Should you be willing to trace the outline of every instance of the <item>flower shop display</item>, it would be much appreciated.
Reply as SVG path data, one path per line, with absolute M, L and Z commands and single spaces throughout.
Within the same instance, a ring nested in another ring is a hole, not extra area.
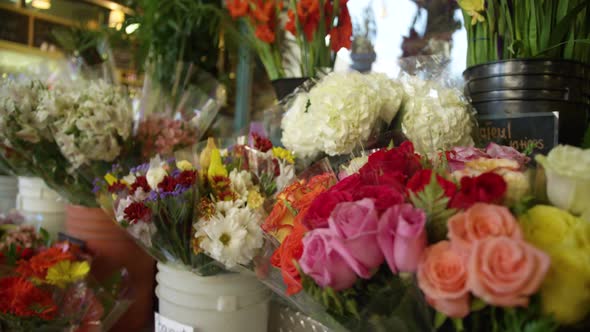
M 29 226 L 1 226 L 0 239 L 0 299 L 0 328 L 15 331 L 49 330 L 54 331 L 90 331 L 109 330 L 112 325 L 128 308 L 130 301 L 125 297 L 123 279 L 124 271 L 115 272 L 109 283 L 98 284 L 89 277 L 91 258 L 81 247 L 68 242 L 48 243 L 47 233 L 38 233 Z
M 587 83 L 590 60 L 590 49 L 587 38 L 590 31 L 590 24 L 586 18 L 589 2 L 582 0 L 567 1 L 519 2 L 502 1 L 498 2 L 464 0 L 458 2 L 463 12 L 468 40 L 467 63 L 469 68 L 463 73 L 466 81 L 465 92 L 471 102 L 480 114 L 502 116 L 521 113 L 547 113 L 557 110 L 559 114 L 559 142 L 564 144 L 579 145 L 588 119 L 590 87 Z
M 223 325 L 223 331 L 252 330 L 266 331 L 269 297 L 264 287 L 254 277 L 244 273 L 234 273 L 250 265 L 263 246 L 263 235 L 259 225 L 263 219 L 263 203 L 294 176 L 293 157 L 287 150 L 272 146 L 269 140 L 256 134 L 252 134 L 252 145 L 246 145 L 245 138 L 227 149 L 220 149 L 211 137 L 200 153 L 176 153 L 177 158 L 163 159 L 157 156 L 148 163 L 127 169 L 118 166 L 105 176 L 99 194 L 106 208 L 114 209 L 116 220 L 145 250 L 158 260 L 158 287 L 156 292 L 159 298 L 161 315 L 206 331 L 219 331 Z
M 257 53 L 269 77 L 273 82 L 278 99 L 281 100 L 305 80 L 300 78 L 313 78 L 317 76 L 318 70 L 326 68 L 334 68 L 335 54 L 342 48 L 350 49 L 352 44 L 352 24 L 350 14 L 347 6 L 348 0 L 302 0 L 286 2 L 274 0 L 255 1 L 251 0 L 227 0 L 226 5 L 232 19 L 241 21 L 246 30 L 242 35 Z M 286 65 L 291 62 L 300 65 L 300 73 L 289 73 Z M 299 50 L 292 55 L 288 53 L 289 49 L 295 46 Z M 287 17 L 282 17 L 283 9 L 287 9 Z
M 425 331 L 557 331 L 562 327 L 584 328 L 581 324 L 590 313 L 585 303 L 589 294 L 583 289 L 588 280 L 588 237 L 590 225 L 579 216 L 543 200 L 532 191 L 527 174 L 530 158 L 509 147 L 491 144 L 484 149 L 457 146 L 445 153 L 430 156 L 417 154 L 409 140 L 397 147 L 382 149 L 370 154 L 358 171 L 344 174 L 338 183 L 331 173 L 299 179 L 280 193 L 262 228 L 277 243 L 267 249 L 270 267 L 263 262 L 258 265 L 258 276 L 298 309 L 337 331 L 398 330 Z M 537 157 L 547 164 L 548 170 L 559 167 L 561 174 L 569 173 L 559 162 L 579 165 L 582 150 L 571 147 L 559 147 L 553 156 Z M 561 185 L 562 195 L 568 197 L 576 191 Z M 580 174 L 585 171 L 570 166 L 571 174 Z

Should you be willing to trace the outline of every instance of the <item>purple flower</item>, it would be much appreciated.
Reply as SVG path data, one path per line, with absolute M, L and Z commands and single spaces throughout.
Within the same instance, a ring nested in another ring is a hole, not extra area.
M 149 163 L 146 163 L 139 165 L 130 169 L 130 173 L 144 173 L 148 171 L 150 166 Z
M 95 178 L 92 183 L 93 183 L 93 187 L 92 192 L 93 194 L 97 194 L 101 189 L 101 183 L 103 181 L 99 178 Z

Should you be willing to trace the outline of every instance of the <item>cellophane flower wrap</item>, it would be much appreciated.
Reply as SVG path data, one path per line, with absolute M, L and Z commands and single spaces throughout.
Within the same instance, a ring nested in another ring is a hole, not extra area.
M 3 127 L 2 134 L 6 146 L 25 159 L 28 173 L 42 178 L 51 187 L 57 191 L 71 203 L 92 207 L 97 205 L 92 189 L 92 180 L 100 174 L 104 174 L 127 147 L 132 134 L 133 116 L 130 103 L 120 88 L 108 84 L 103 81 L 73 81 L 62 79 L 49 83 L 37 79 L 21 78 L 16 80 L 8 79 L 3 81 L 0 123 Z
M 299 179 L 282 192 L 263 225 L 266 234 L 276 241 L 265 249 L 269 264 L 261 263 L 257 271 L 261 279 L 299 309 L 332 328 L 352 331 L 395 330 L 428 331 L 557 331 L 558 327 L 581 323 L 590 311 L 582 303 L 588 299 L 587 292 L 580 291 L 587 278 L 589 224 L 566 211 L 549 206 L 538 197 L 534 197 L 525 174 L 530 159 L 512 148 L 491 144 L 484 149 L 458 146 L 447 152 L 429 156 L 416 154 L 412 143 L 408 141 L 396 147 L 379 150 L 369 155 L 360 168 L 356 165 L 337 182 L 333 174 Z M 569 301 L 575 306 L 563 305 Z
M 254 144 L 249 146 L 244 138 L 225 149 L 218 147 L 214 139 L 209 139 L 204 149 L 198 153 L 178 153 L 176 158 L 164 159 L 157 156 L 148 163 L 126 170 L 115 168 L 113 172 L 106 175 L 100 192 L 101 196 L 112 199 L 111 203 L 105 199 L 105 208 L 113 210 L 116 221 L 144 248 L 160 262 L 172 264 L 205 276 L 249 266 L 263 245 L 263 235 L 260 226 L 264 218 L 264 202 L 272 198 L 276 192 L 281 189 L 281 183 L 288 183 L 293 175 L 293 155 L 285 149 L 273 147 L 268 139 L 254 135 Z
M 128 308 L 130 301 L 125 294 L 124 279 L 127 272 L 119 271 L 100 285 L 89 276 L 92 257 L 77 245 L 67 242 L 50 243 L 45 232 L 38 233 L 31 226 L 3 225 L 0 234 L 0 328 L 10 331 L 93 331 L 108 330 Z

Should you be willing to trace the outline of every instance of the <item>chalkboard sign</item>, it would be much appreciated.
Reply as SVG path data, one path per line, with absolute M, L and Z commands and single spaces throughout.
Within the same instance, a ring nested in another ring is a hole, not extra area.
M 493 142 L 503 145 L 510 146 L 522 152 L 532 145 L 534 154 L 539 153 L 547 154 L 551 149 L 557 145 L 558 139 L 558 112 L 545 112 L 543 113 L 523 113 L 511 115 L 479 115 L 478 118 L 480 138 L 484 143 Z
M 36 47 L 40 47 L 44 43 L 56 45 L 55 39 L 53 36 L 52 31 L 57 28 L 62 28 L 67 26 L 61 24 L 52 22 L 47 20 L 36 18 L 34 22 L 34 36 L 33 45 Z
M 22 44 L 27 45 L 28 43 L 28 16 L 21 14 L 2 9 L 0 9 L 0 40 L 4 40 Z

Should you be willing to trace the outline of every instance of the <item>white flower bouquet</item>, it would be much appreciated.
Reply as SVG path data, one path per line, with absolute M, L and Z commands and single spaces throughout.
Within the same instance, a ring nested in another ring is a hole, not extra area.
M 401 85 L 389 79 L 384 74 L 371 74 L 365 75 L 355 72 L 347 73 L 332 73 L 323 78 L 307 92 L 301 92 L 295 95 L 282 121 L 282 143 L 298 157 L 314 159 L 322 153 L 332 156 L 351 153 L 355 148 L 363 145 L 374 134 L 381 128 L 380 123 L 388 125 L 396 115 L 402 102 L 403 92 Z
M 202 153 L 187 155 L 178 152 L 177 158 L 162 160 L 158 155 L 148 163 L 129 169 L 117 166 L 105 178 L 100 187 L 99 196 L 104 208 L 114 212 L 117 223 L 136 239 L 140 245 L 160 262 L 179 265 L 200 275 L 212 275 L 241 266 L 249 266 L 264 244 L 261 226 L 265 216 L 264 204 L 267 199 L 271 199 L 284 182 L 288 182 L 293 175 L 293 157 L 287 150 L 273 147 L 267 139 L 255 136 L 254 145 L 236 144 L 227 149 L 219 149 L 211 138 Z

